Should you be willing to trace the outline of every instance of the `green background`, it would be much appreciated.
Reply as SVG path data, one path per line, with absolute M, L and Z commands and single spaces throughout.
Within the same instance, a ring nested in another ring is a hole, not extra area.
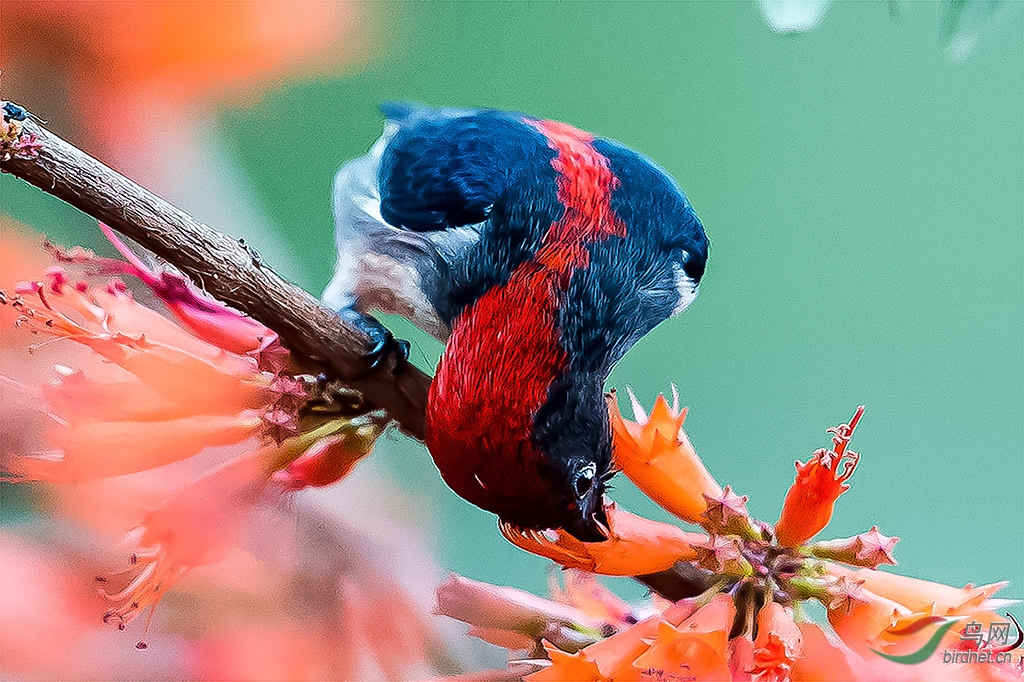
M 864 456 L 825 536 L 850 536 L 874 526 L 903 538 L 896 549 L 902 573 L 958 585 L 1012 579 L 1005 596 L 1024 596 L 1024 353 L 1022 255 L 1024 164 L 1024 35 L 1020 3 L 1008 3 L 965 64 L 945 59 L 941 31 L 945 8 L 937 3 L 904 3 L 894 19 L 884 3 L 837 3 L 814 32 L 777 36 L 766 27 L 753 1 L 686 3 L 412 3 L 371 5 L 375 55 L 357 74 L 291 84 L 246 109 L 224 110 L 219 118 L 265 208 L 307 267 L 295 276 L 307 289 L 321 291 L 333 267 L 330 179 L 344 160 L 362 154 L 380 132 L 379 101 L 400 98 L 429 104 L 510 108 L 562 120 L 627 144 L 649 155 L 678 179 L 698 211 L 712 242 L 708 271 L 696 304 L 643 339 L 613 371 L 610 386 L 632 386 L 646 405 L 673 381 L 691 410 L 687 429 L 713 475 L 749 498 L 754 515 L 774 522 L 794 474 L 793 461 L 829 443 L 824 428 L 847 420 L 859 402 L 868 408 L 852 447 Z M 395 436 L 381 443 L 374 466 L 388 467 L 421 505 L 444 567 L 477 579 L 544 590 L 547 562 L 521 552 L 499 538 L 493 517 L 463 502 L 445 488 L 423 447 Z M 3 211 L 66 240 L 95 242 L 90 224 L 5 176 Z M 397 332 L 414 342 L 413 360 L 427 368 L 439 357 L 440 345 L 398 320 Z M 622 479 L 611 495 L 627 509 L 668 518 Z

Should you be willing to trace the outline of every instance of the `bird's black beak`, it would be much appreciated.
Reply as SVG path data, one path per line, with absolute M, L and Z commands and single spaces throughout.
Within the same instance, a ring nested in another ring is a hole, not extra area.
M 578 540 L 582 542 L 602 542 L 608 539 L 608 522 L 603 503 L 599 501 L 598 508 L 588 515 L 579 515 L 565 525 L 563 529 Z

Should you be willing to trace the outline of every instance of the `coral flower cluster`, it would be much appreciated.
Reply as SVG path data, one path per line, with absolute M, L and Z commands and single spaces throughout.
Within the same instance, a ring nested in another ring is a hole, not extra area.
M 42 413 L 44 442 L 32 451 L 3 452 L 3 479 L 10 482 L 82 483 L 142 472 L 187 460 L 213 447 L 228 446 L 233 455 L 148 512 L 128 538 L 136 545 L 124 573 L 97 577 L 99 591 L 110 603 L 103 620 L 122 628 L 149 609 L 149 621 L 158 602 L 191 568 L 220 561 L 235 544 L 255 506 L 308 486 L 325 486 L 340 480 L 371 448 L 387 422 L 379 413 L 353 417 L 352 396 L 317 377 L 300 373 L 272 330 L 208 298 L 175 273 L 152 271 L 105 227 L 105 232 L 126 260 L 100 258 L 80 249 L 65 251 L 49 247 L 57 263 L 39 280 L 18 283 L 11 291 L 0 291 L 0 304 L 17 313 L 16 325 L 34 334 L 81 347 L 82 353 L 66 352 L 67 364 L 54 365 L 50 382 L 38 388 L 1 377 Z M 137 301 L 123 276 L 140 280 L 171 314 L 163 314 Z
M 565 569 L 565 587 L 554 586 L 552 600 L 453 577 L 438 590 L 438 611 L 471 624 L 471 633 L 512 651 L 511 676 L 533 682 L 655 680 L 970 680 L 1021 680 L 1020 652 L 1004 655 L 1016 645 L 963 639 L 968 626 L 979 629 L 1013 618 L 995 610 L 1013 602 L 992 598 L 1007 583 L 957 588 L 879 570 L 880 565 L 896 563 L 892 552 L 898 538 L 884 536 L 876 526 L 856 537 L 816 541 L 861 458 L 847 447 L 865 410 L 859 406 L 849 422 L 830 429 L 832 444 L 796 465 L 797 474 L 775 525 L 752 518 L 746 508 L 747 497 L 719 485 L 704 466 L 683 429 L 686 412 L 659 395 L 649 416 L 630 392 L 636 422 L 622 418 L 614 393 L 609 395 L 616 466 L 646 494 L 677 518 L 699 527 L 695 532 L 634 515 L 608 503 L 609 540 L 586 544 L 561 531 L 528 531 L 501 523 L 503 536 L 524 550 L 549 558 Z M 695 583 L 692 596 L 672 602 L 653 593 L 651 604 L 629 606 L 601 585 L 595 575 L 651 577 L 669 570 Z M 936 650 L 961 650 L 970 643 L 988 653 L 987 662 L 944 662 Z M 813 622 L 804 603 L 817 600 L 827 615 L 827 623 Z

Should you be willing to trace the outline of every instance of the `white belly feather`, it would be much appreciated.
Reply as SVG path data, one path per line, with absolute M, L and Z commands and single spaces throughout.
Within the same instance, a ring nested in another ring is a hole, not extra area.
M 396 127 L 389 123 L 384 133 L 367 155 L 349 162 L 338 173 L 334 182 L 333 202 L 338 259 L 333 277 L 322 296 L 325 303 L 336 310 L 351 307 L 366 313 L 374 311 L 401 315 L 440 340 L 446 339 L 450 331 L 437 314 L 424 292 L 424 279 L 437 276 L 441 259 L 449 256 L 450 248 L 439 248 L 438 241 L 461 242 L 460 235 L 448 240 L 445 233 L 418 233 L 393 227 L 381 218 L 378 178 L 381 156 Z

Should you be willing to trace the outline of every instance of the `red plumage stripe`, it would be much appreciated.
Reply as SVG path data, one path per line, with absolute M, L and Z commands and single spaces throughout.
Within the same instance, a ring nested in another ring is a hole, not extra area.
M 549 147 L 558 152 L 551 164 L 557 172 L 557 199 L 566 207 L 561 218 L 550 225 L 535 256 L 518 267 L 505 285 L 493 288 L 464 310 L 456 320 L 428 396 L 427 445 L 449 487 L 469 501 L 494 510 L 494 494 L 504 479 L 532 475 L 541 457 L 529 438 L 533 417 L 546 400 L 550 383 L 566 369 L 566 358 L 558 339 L 557 312 L 575 270 L 589 267 L 588 245 L 613 236 L 626 237 L 626 227 L 610 207 L 611 192 L 619 185 L 605 157 L 594 149 L 591 135 L 565 124 L 550 121 L 526 120 L 547 138 Z
M 589 254 L 584 245 L 598 242 L 610 236 L 626 237 L 626 226 L 615 214 L 610 205 L 611 192 L 620 184 L 609 167 L 607 159 L 593 148 L 591 135 L 566 124 L 550 121 L 531 121 L 532 125 L 548 138 L 549 146 L 559 152 L 551 164 L 558 173 L 557 197 L 566 208 L 562 218 L 551 225 L 543 240 L 543 245 L 536 255 L 535 260 L 556 271 L 565 279 L 565 287 L 573 270 L 588 267 Z

